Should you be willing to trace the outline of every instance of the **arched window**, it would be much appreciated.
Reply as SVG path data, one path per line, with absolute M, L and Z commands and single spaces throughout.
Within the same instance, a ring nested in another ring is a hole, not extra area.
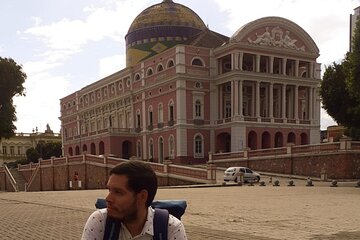
M 173 125 L 174 119 L 174 103 L 171 99 L 168 105 L 168 109 L 169 107 L 168 112 L 168 121 L 172 123 Z
M 202 108 L 201 110 L 201 104 L 200 100 L 196 100 L 195 105 L 195 116 L 196 118 L 200 118 L 202 116 L 201 112 Z
M 137 152 L 137 158 L 140 159 L 141 159 L 141 141 L 138 141 L 137 144 L 137 149 L 136 154 Z
M 136 115 L 136 128 L 141 128 L 141 118 L 140 111 L 138 108 Z
M 153 125 L 153 113 L 152 106 L 149 106 L 148 111 L 148 125 L 151 126 Z
M 196 66 L 204 66 L 204 65 L 201 59 L 199 58 L 194 58 L 192 61 L 191 65 Z
M 103 141 L 102 140 L 99 144 L 99 155 L 103 155 L 105 152 L 105 146 Z
M 174 62 L 171 58 L 171 60 L 169 60 L 167 64 L 167 68 L 170 68 L 174 66 Z
M 75 155 L 80 155 L 80 148 L 81 147 L 77 146 L 75 148 Z
M 157 67 L 157 72 L 159 72 L 163 71 L 163 65 L 161 64 L 160 63 Z
M 158 147 L 158 161 L 159 163 L 163 163 L 164 159 L 164 142 L 162 137 L 159 138 Z
M 139 73 L 137 73 L 134 78 L 135 78 L 135 81 L 141 80 L 139 79 L 141 78 Z
M 194 157 L 203 157 L 203 137 L 199 134 L 195 136 L 194 141 Z
M 68 154 L 71 156 L 73 156 L 73 150 L 71 146 L 68 150 Z
M 154 156 L 153 140 L 151 138 L 149 141 L 149 161 L 151 161 L 152 163 Z
M 172 134 L 169 138 L 169 157 L 170 159 L 174 159 L 174 137 Z
M 153 73 L 153 71 L 150 67 L 147 71 L 147 76 L 151 76 Z
M 96 155 L 96 148 L 95 143 L 91 143 L 90 149 L 91 147 L 91 153 L 92 155 Z
M 161 103 L 159 103 L 158 108 L 158 121 L 159 123 L 163 123 L 163 104 Z

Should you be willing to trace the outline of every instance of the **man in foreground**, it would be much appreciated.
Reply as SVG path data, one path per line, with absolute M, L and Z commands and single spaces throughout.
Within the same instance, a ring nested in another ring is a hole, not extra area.
M 87 240 L 104 239 L 105 228 L 108 216 L 121 222 L 120 233 L 117 239 L 124 240 L 134 239 L 143 240 L 149 240 L 154 238 L 154 230 L 153 223 L 155 210 L 150 206 L 156 194 L 157 188 L 157 177 L 150 165 L 144 162 L 131 160 L 120 164 L 113 168 L 110 172 L 110 176 L 107 185 L 109 192 L 106 198 L 107 208 L 98 210 L 91 214 L 87 221 L 83 231 L 82 238 Z M 168 220 L 168 225 L 167 230 L 168 240 L 172 240 L 187 239 L 185 230 L 182 222 L 170 214 Z

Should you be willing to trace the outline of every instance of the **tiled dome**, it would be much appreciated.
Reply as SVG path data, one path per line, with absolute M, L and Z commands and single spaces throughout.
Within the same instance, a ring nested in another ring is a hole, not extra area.
M 202 30 L 206 28 L 206 26 L 200 17 L 193 11 L 189 8 L 180 4 L 175 3 L 171 0 L 164 0 L 163 2 L 149 7 L 141 12 L 134 20 L 131 25 L 128 31 L 128 34 L 140 29 L 159 26 L 184 26 L 197 29 Z
M 130 27 L 126 36 L 125 35 L 127 54 L 127 66 L 131 66 L 147 58 L 155 55 L 177 44 L 182 43 L 191 37 L 206 29 L 206 26 L 199 16 L 189 8 L 180 4 L 175 3 L 171 0 L 163 0 L 161 3 L 148 7 L 136 17 Z

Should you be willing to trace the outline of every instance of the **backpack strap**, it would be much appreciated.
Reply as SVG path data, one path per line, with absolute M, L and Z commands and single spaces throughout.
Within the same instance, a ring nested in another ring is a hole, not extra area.
M 168 228 L 169 212 L 167 211 L 169 210 L 156 208 L 155 211 L 153 226 L 154 232 L 154 240 L 167 240 L 168 238 Z
M 105 229 L 104 236 L 103 240 L 117 240 L 119 237 L 121 225 L 121 222 L 113 218 L 108 216 L 106 219 Z

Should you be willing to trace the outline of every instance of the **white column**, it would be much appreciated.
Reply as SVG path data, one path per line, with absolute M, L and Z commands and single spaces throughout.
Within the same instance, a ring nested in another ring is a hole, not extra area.
M 273 107 L 274 105 L 273 100 L 274 102 L 273 97 L 273 83 L 270 83 L 269 90 L 269 118 L 271 118 L 272 120 L 273 116 Z
M 219 97 L 219 119 L 223 119 L 224 118 L 223 113 L 223 96 L 222 85 L 220 85 L 219 87 L 218 85 Z
M 239 104 L 240 110 L 239 110 L 240 112 L 239 113 L 240 117 L 243 117 L 243 80 L 240 80 L 239 83 L 238 94 L 239 92 L 238 96 L 239 94 Z
M 295 89 L 294 104 L 294 117 L 297 121 L 299 119 L 298 108 L 298 90 L 299 86 L 297 85 L 295 85 Z
M 299 77 L 299 60 L 296 60 L 295 63 L 295 77 Z
M 274 56 L 270 56 L 270 61 L 269 66 L 270 70 L 269 68 L 269 73 L 271 73 L 272 75 L 273 71 L 274 60 Z
M 239 59 L 239 69 L 242 70 L 243 70 L 243 57 L 244 53 L 242 52 L 240 52 Z
M 239 53 L 238 52 L 231 55 L 234 57 L 234 65 L 233 69 L 238 70 L 239 68 Z
M 234 94 L 234 108 L 233 112 L 235 113 L 232 113 L 236 116 L 240 115 L 239 114 L 239 81 L 237 80 L 235 80 L 233 85 L 234 85 L 234 90 L 232 91 Z
M 308 118 L 311 122 L 313 119 L 313 107 L 314 105 L 313 100 L 313 96 L 314 92 L 312 87 L 310 87 L 309 90 L 309 111 Z
M 282 86 L 282 118 L 285 119 L 286 119 L 286 86 L 284 83 Z
M 260 60 L 261 56 L 260 55 L 256 55 L 256 72 L 260 72 Z
M 256 117 L 259 118 L 260 118 L 260 82 L 257 81 L 256 84 Z
M 287 58 L 283 58 L 282 65 L 282 69 L 283 75 L 286 75 L 286 68 Z
M 310 78 L 314 78 L 314 64 L 315 63 L 311 62 L 309 64 L 310 66 L 310 68 L 309 73 L 310 71 L 309 76 Z

